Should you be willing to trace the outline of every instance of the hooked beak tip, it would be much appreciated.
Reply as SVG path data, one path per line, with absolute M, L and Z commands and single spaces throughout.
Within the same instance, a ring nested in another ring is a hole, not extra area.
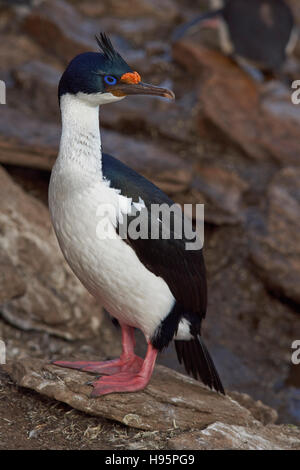
M 169 90 L 167 90 L 163 95 L 163 97 L 167 98 L 171 100 L 175 100 L 175 93 L 173 91 Z

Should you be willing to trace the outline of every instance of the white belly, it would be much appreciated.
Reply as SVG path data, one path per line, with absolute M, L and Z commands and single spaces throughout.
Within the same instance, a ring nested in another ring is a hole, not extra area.
M 140 262 L 133 249 L 117 235 L 115 239 L 109 239 L 101 233 L 103 225 L 97 215 L 100 206 L 112 200 L 117 204 L 118 196 L 116 192 L 99 179 L 88 185 L 84 182 L 76 183 L 76 175 L 69 176 L 67 172 L 54 168 L 51 177 L 49 192 L 49 207 L 54 228 L 62 251 L 67 261 L 74 272 L 91 294 L 98 298 L 101 305 L 105 307 L 108 312 L 122 322 L 140 328 L 148 340 L 154 332 L 156 328 L 172 309 L 175 300 L 164 280 L 154 275 Z M 113 224 L 109 222 L 114 232 Z

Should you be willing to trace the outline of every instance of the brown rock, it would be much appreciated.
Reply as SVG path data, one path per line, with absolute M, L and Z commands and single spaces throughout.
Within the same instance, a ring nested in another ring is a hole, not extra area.
M 183 192 L 189 189 L 192 181 L 192 170 L 187 167 L 186 168 L 182 167 L 182 168 L 175 169 L 172 168 L 172 171 L 167 170 L 160 172 L 153 179 L 152 177 L 152 182 L 165 192 L 170 195 L 176 194 L 180 192 Z
M 52 120 L 58 121 L 59 117 L 59 109 L 57 95 L 58 86 L 62 71 L 44 62 L 35 60 L 29 61 L 22 65 L 14 71 L 13 76 L 16 82 L 14 89 L 9 92 L 10 101 L 10 106 L 17 107 L 19 111 L 30 109 L 30 111 L 38 115 L 40 122 Z
M 240 225 L 231 226 L 213 227 L 212 233 L 205 238 L 205 255 L 208 277 L 209 302 L 207 318 L 205 322 L 205 337 L 222 378 L 230 389 L 245 391 L 257 400 L 262 401 L 278 411 L 280 422 L 284 420 L 293 423 L 299 423 L 297 395 L 297 389 L 287 386 L 279 387 L 278 384 L 285 384 L 291 367 L 291 345 L 294 339 L 300 336 L 299 321 L 294 309 L 286 303 L 281 302 L 265 288 L 264 284 L 258 276 L 260 269 L 254 270 L 249 262 L 250 234 Z M 259 235 L 260 223 L 264 228 L 264 216 L 255 212 L 253 216 L 253 229 Z
M 125 18 L 121 20 L 117 16 L 108 17 L 106 16 L 101 18 L 101 30 L 109 32 L 110 36 L 115 35 L 119 37 L 122 42 L 130 41 L 136 47 L 140 47 L 144 49 L 146 41 L 157 34 L 158 24 L 157 18 L 151 16 L 147 16 L 138 18 Z M 147 60 L 143 53 L 143 61 Z M 148 64 L 142 63 L 143 68 Z M 90 15 L 88 16 L 95 17 L 94 15 Z
M 1 79 L 5 79 L 5 75 L 8 75 L 11 70 L 19 67 L 23 64 L 28 61 L 35 60 L 42 60 L 42 58 L 45 58 L 42 49 L 35 42 L 28 37 L 24 35 L 18 34 L 18 35 L 10 33 L 11 34 L 0 34 L 0 48 L 1 60 L 0 65 L 1 75 Z M 9 101 L 9 95 L 8 97 L 8 103 Z
M 83 52 L 95 49 L 94 35 L 99 32 L 99 24 L 90 20 L 84 20 L 76 10 L 68 3 L 62 0 L 52 0 L 43 2 L 29 13 L 25 19 L 23 25 L 23 30 L 28 34 L 40 45 L 45 49 L 61 58 L 64 61 L 69 61 L 76 55 Z
M 220 422 L 216 422 L 202 431 L 196 431 L 182 434 L 168 441 L 168 446 L 170 449 L 183 450 L 260 450 L 293 450 L 300 449 L 300 429 L 295 427 L 270 425 L 265 427 L 258 425 L 251 427 L 232 425 Z
M 257 160 L 266 159 L 271 156 L 279 162 L 285 162 L 289 164 L 299 165 L 299 142 L 298 135 L 300 119 L 300 108 L 292 104 L 290 91 L 282 86 L 271 87 L 259 85 L 242 70 L 229 59 L 216 52 L 186 40 L 178 43 L 174 46 L 174 58 L 191 71 L 191 72 L 201 74 L 200 91 L 199 95 L 202 106 L 200 117 L 200 126 L 203 126 L 203 119 L 208 120 L 220 129 L 232 141 L 239 145 L 248 155 Z
M 252 259 L 259 269 L 258 273 L 269 287 L 279 295 L 287 298 L 299 304 L 300 300 L 299 284 L 300 280 L 300 224 L 299 220 L 300 204 L 299 184 L 300 172 L 299 168 L 288 167 L 280 171 L 275 177 L 268 190 L 268 214 L 265 220 L 265 226 L 263 231 L 253 233 L 253 242 L 251 247 Z
M 197 177 L 194 183 L 193 195 L 198 202 L 205 203 L 205 220 L 216 225 L 229 224 L 234 224 L 243 221 L 244 216 L 242 208 L 242 195 L 248 188 L 248 184 L 244 181 L 235 173 L 216 167 L 199 167 L 197 173 Z
M 91 16 L 95 16 L 110 15 L 119 18 L 125 17 L 128 18 L 137 18 L 143 16 L 152 16 L 163 21 L 173 22 L 176 18 L 178 14 L 178 11 L 176 6 L 172 0 L 105 0 L 101 2 L 94 2 L 90 0 L 83 2 L 76 1 L 73 3 L 78 3 L 81 11 Z
M 105 2 L 96 2 L 92 0 L 85 0 L 84 2 L 80 1 L 76 2 L 76 0 L 72 0 L 72 3 L 75 4 L 77 9 L 84 15 L 89 16 L 93 18 L 98 17 L 103 17 L 107 12 L 107 5 L 105 5 Z
M 53 0 L 44 2 L 29 13 L 24 20 L 23 25 L 23 31 L 27 34 L 40 46 L 46 51 L 62 61 L 66 65 L 75 56 L 81 53 L 89 51 L 98 51 L 98 47 L 94 36 L 99 33 L 99 21 L 84 18 L 70 4 L 60 0 Z M 135 49 L 129 48 L 127 43 L 123 39 L 122 31 L 114 26 L 113 20 L 105 19 L 101 28 L 111 32 L 116 31 L 117 35 L 110 34 L 113 43 L 119 51 L 133 68 L 138 69 L 140 73 L 144 73 L 145 69 L 149 69 L 149 65 L 145 59 L 145 51 L 142 49 Z
M 229 395 L 242 406 L 250 411 L 255 419 L 259 421 L 265 425 L 270 424 L 274 424 L 278 418 L 278 414 L 276 410 L 262 403 L 260 400 L 256 401 L 251 398 L 248 394 L 244 393 L 234 392 L 230 392 Z
M 110 14 L 112 3 L 108 3 L 107 14 L 112 16 L 101 18 L 101 26 L 98 20 L 82 17 L 72 5 L 61 0 L 54 0 L 44 2 L 32 10 L 23 21 L 23 31 L 27 34 L 46 51 L 60 59 L 65 64 L 78 54 L 88 51 L 97 51 L 98 47 L 95 40 L 95 34 L 99 34 L 99 30 L 108 31 L 113 43 L 131 66 L 142 74 L 150 72 L 155 68 L 163 67 L 166 61 L 161 59 L 146 58 L 146 53 L 144 49 L 144 35 L 152 36 L 157 28 L 158 19 L 164 11 L 170 21 L 172 15 L 168 7 L 173 5 L 167 0 L 157 6 L 148 1 L 144 2 L 145 9 L 142 14 L 147 15 L 136 19 L 135 9 L 131 3 L 125 5 L 127 16 L 132 17 L 129 12 L 133 12 L 133 19 L 124 21 L 120 27 L 120 20 L 116 19 L 114 13 Z M 129 39 L 134 47 L 140 46 L 140 49 L 131 48 L 124 38 Z M 120 2 L 120 12 L 125 3 Z M 137 3 L 144 3 L 140 0 L 137 0 Z M 176 12 L 173 7 L 174 16 Z
M 27 116 L 19 111 L 11 108 L 8 106 L 1 108 L 0 121 L 0 163 L 10 164 L 42 169 L 51 169 L 56 158 L 59 140 L 59 135 L 60 131 L 58 126 L 40 121 Z
M 25 294 L 26 289 L 26 285 L 20 274 L 9 258 L 5 253 L 0 250 L 0 264 L 1 268 L 0 275 L 0 305 L 14 298 L 19 297 Z
M 188 164 L 186 164 L 178 157 L 172 153 L 157 145 L 144 140 L 137 139 L 133 136 L 128 137 L 109 130 L 102 130 L 103 151 L 114 156 L 137 171 L 149 177 L 159 174 L 163 175 L 164 170 L 168 174 L 173 170 L 183 168 L 187 171 L 191 171 Z
M 177 100 L 173 103 L 156 99 L 148 99 L 145 102 L 145 97 L 135 97 L 132 99 L 124 99 L 115 106 L 104 106 L 101 110 L 101 124 L 109 128 L 122 131 L 129 131 L 140 130 L 152 136 L 158 136 L 180 142 L 191 142 L 195 132 L 191 115 L 192 111 L 190 107 L 181 103 L 181 100 Z
M 97 333 L 101 322 L 101 308 L 71 272 L 63 258 L 53 234 L 50 222 L 48 211 L 44 205 L 34 198 L 28 195 L 15 184 L 3 169 L 0 169 L 0 197 L 1 201 L 0 216 L 0 249 L 5 251 L 7 259 L 6 264 L 8 269 L 4 276 L 4 285 L 13 281 L 9 291 L 4 292 L 4 301 L 1 305 L 1 313 L 6 320 L 23 329 L 34 329 L 49 332 L 70 339 L 89 337 Z
M 144 391 L 134 393 L 112 394 L 98 398 L 90 398 L 91 387 L 83 384 L 92 379 L 93 375 L 69 369 L 65 369 L 50 365 L 38 360 L 26 359 L 10 362 L 5 366 L 5 370 L 18 385 L 32 389 L 44 395 L 66 403 L 75 408 L 95 416 L 100 416 L 117 421 L 131 427 L 146 430 L 166 430 L 174 428 L 184 430 L 193 427 L 202 428 L 218 421 L 245 426 L 251 425 L 254 421 L 250 412 L 228 397 L 222 396 L 209 390 L 194 380 L 162 366 L 157 366 L 150 383 Z
M 287 0 L 287 2 L 292 9 L 295 17 L 296 23 L 300 24 L 300 13 L 299 2 L 296 0 Z
M 60 136 L 60 127 L 54 124 L 42 122 L 24 115 L 18 111 L 5 106 L 0 116 L 0 163 L 10 164 L 50 170 L 57 156 Z M 148 141 L 137 139 L 133 136 L 126 136 L 107 129 L 102 129 L 103 151 L 114 156 L 144 175 L 153 178 L 160 174 L 159 179 L 163 184 L 165 178 L 169 178 L 168 171 L 175 170 L 171 182 L 177 186 L 182 184 L 183 175 L 181 169 L 185 174 L 185 183 L 191 176 L 191 170 L 188 164 L 184 163 L 179 157 L 157 145 Z

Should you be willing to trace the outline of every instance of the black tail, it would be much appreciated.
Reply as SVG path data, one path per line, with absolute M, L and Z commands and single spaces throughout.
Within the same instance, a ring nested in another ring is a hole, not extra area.
M 223 8 L 220 9 L 212 10 L 199 16 L 198 16 L 192 20 L 177 27 L 174 31 L 172 35 L 172 41 L 176 41 L 178 40 L 186 34 L 186 32 L 199 23 L 208 19 L 214 18 L 220 16 L 223 12 Z
M 179 362 L 183 363 L 188 374 L 193 376 L 196 380 L 201 379 L 205 385 L 225 395 L 225 392 L 217 371 L 215 367 L 212 359 L 200 335 L 189 341 L 175 340 L 175 346 Z

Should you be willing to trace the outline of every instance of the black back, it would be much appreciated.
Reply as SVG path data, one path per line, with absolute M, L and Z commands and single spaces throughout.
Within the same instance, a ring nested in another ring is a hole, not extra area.
M 135 240 L 129 236 L 127 241 L 134 250 L 141 261 L 152 273 L 163 278 L 168 285 L 172 293 L 184 312 L 195 313 L 199 315 L 199 320 L 205 317 L 207 305 L 207 293 L 205 267 L 202 250 L 186 250 L 187 238 L 176 239 L 175 230 L 176 220 L 171 228 L 170 239 L 163 239 L 160 232 L 159 239 L 153 239 L 150 232 L 148 239 L 139 238 Z M 103 158 L 103 173 L 106 179 L 110 181 L 112 187 L 121 190 L 121 194 L 131 198 L 137 203 L 140 197 L 144 202 L 148 210 L 150 230 L 151 204 L 166 204 L 170 207 L 175 203 L 152 183 L 118 160 L 104 153 Z M 152 223 L 160 224 L 158 220 L 152 220 Z M 181 224 L 185 220 L 181 214 Z

